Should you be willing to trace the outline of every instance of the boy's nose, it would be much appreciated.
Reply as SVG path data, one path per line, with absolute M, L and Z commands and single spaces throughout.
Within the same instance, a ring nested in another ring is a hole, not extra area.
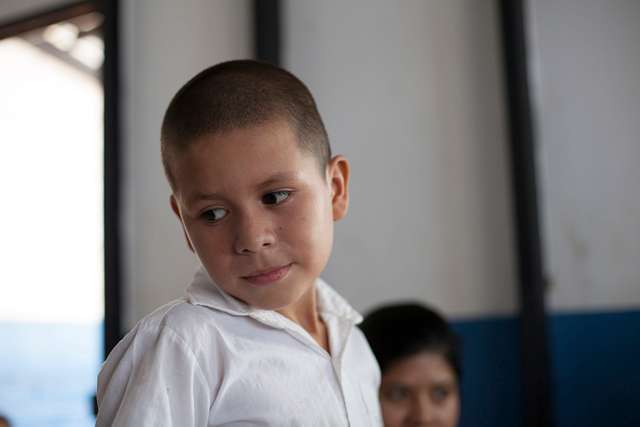
M 275 236 L 266 222 L 248 218 L 239 222 L 234 246 L 235 252 L 239 254 L 251 254 L 272 246 L 275 242 Z

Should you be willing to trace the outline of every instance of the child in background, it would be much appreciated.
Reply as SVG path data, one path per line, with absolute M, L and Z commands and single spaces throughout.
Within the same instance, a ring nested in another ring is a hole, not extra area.
M 460 395 L 459 386 L 460 378 L 459 341 L 442 316 L 433 310 L 417 304 L 398 304 L 381 307 L 368 314 L 361 326 L 380 365 L 382 376 L 380 398 L 384 423 L 386 427 L 423 426 L 454 427 L 458 425 L 460 413 Z
M 362 317 L 319 276 L 328 262 L 333 242 L 333 223 L 347 214 L 349 165 L 344 156 L 331 156 L 327 134 L 310 92 L 302 82 L 285 70 L 256 61 L 244 60 L 223 63 L 202 71 L 181 88 L 170 103 L 163 120 L 161 138 L 163 165 L 172 190 L 170 205 L 183 227 L 187 245 L 202 263 L 184 297 L 163 306 L 141 320 L 112 351 L 98 376 L 98 426 L 318 426 L 380 426 L 381 422 L 377 393 L 381 374 L 362 332 L 355 326 Z

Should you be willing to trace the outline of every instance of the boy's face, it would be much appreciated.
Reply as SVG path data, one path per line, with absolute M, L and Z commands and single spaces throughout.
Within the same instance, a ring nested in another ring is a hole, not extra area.
M 262 125 L 202 137 L 173 163 L 175 191 L 171 198 L 172 208 L 181 220 L 189 246 L 198 256 L 211 277 L 227 293 L 255 307 L 285 311 L 291 309 L 309 297 L 315 280 L 326 266 L 331 250 L 333 238 L 333 222 L 346 214 L 348 203 L 347 187 L 349 170 L 347 160 L 338 155 L 330 161 L 325 174 L 320 173 L 316 157 L 299 148 L 296 135 L 285 121 L 273 121 Z

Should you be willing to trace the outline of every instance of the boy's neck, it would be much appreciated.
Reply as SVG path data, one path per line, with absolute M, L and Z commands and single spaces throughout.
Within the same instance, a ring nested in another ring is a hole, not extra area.
M 318 309 L 316 290 L 314 285 L 296 304 L 276 311 L 291 320 L 298 324 L 309 333 L 314 340 L 325 350 L 330 353 L 328 334 L 328 330 L 324 321 L 320 315 Z

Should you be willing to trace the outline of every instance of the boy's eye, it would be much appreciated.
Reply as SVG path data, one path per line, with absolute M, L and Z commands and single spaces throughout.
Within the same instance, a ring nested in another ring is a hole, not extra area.
M 227 213 L 226 209 L 222 208 L 213 208 L 203 212 L 201 216 L 208 222 L 210 223 L 214 223 L 220 220 L 225 217 Z
M 287 199 L 292 192 L 284 190 L 272 192 L 265 194 L 262 198 L 262 203 L 269 205 L 276 205 L 281 203 Z

